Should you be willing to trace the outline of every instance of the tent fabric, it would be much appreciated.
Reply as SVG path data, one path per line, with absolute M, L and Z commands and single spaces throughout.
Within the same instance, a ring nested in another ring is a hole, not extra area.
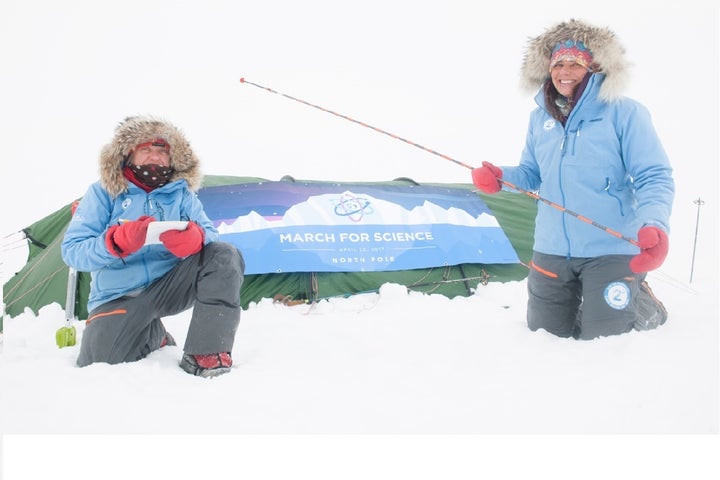
M 471 184 L 432 184 L 476 191 L 494 215 L 519 257 L 520 264 L 467 264 L 410 270 L 379 272 L 299 272 L 246 275 L 241 294 L 243 309 L 264 298 L 276 298 L 280 301 L 309 302 L 340 296 L 349 296 L 357 293 L 377 291 L 384 283 L 402 284 L 414 291 L 444 295 L 450 298 L 471 295 L 479 285 L 495 282 L 517 281 L 526 278 L 528 271 L 526 265 L 531 259 L 536 202 L 531 198 L 510 192 L 501 192 L 490 196 L 477 192 Z M 69 268 L 61 260 L 60 245 L 71 216 L 71 202 L 46 217 L 23 229 L 29 244 L 28 262 L 4 285 L 3 294 L 6 314 L 13 318 L 28 308 L 36 314 L 43 306 L 55 303 L 65 306 Z M 79 272 L 75 310 L 76 318 L 87 319 L 86 303 L 89 292 L 90 273 Z M 263 178 L 205 175 L 203 187 L 269 181 Z M 408 179 L 398 179 L 390 182 L 367 182 L 376 185 L 418 185 Z M 291 177 L 283 177 L 283 181 L 295 182 Z

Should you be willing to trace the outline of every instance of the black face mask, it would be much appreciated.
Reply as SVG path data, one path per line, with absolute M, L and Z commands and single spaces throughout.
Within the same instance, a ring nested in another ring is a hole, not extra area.
M 168 183 L 174 171 L 172 167 L 168 166 L 163 166 L 156 164 L 148 164 L 144 165 L 129 165 L 129 167 L 136 179 L 141 183 L 151 188 L 155 188 L 160 187 Z

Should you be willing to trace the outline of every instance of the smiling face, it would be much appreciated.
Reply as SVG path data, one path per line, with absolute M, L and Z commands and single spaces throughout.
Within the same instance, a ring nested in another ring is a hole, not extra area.
M 551 79 L 554 86 L 559 93 L 567 98 L 572 99 L 578 86 L 589 71 L 586 67 L 571 60 L 562 60 L 557 63 L 551 68 L 550 73 Z
M 170 158 L 169 147 L 166 142 L 160 140 L 144 143 L 136 146 L 132 153 L 130 163 L 134 165 L 143 165 L 154 164 L 167 167 L 170 166 Z

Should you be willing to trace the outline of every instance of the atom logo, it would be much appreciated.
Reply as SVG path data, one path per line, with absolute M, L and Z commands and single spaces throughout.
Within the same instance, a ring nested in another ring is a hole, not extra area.
M 334 210 L 336 215 L 347 217 L 354 222 L 358 222 L 363 219 L 364 215 L 373 213 L 373 211 L 369 200 L 361 197 L 357 197 L 350 193 L 346 193 L 341 196 L 339 201 L 335 206 Z

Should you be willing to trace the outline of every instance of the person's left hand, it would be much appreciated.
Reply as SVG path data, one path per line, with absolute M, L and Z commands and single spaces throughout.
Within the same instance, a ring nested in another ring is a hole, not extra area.
M 632 272 L 637 273 L 647 272 L 658 268 L 662 265 L 668 253 L 669 247 L 669 240 L 667 234 L 662 230 L 653 226 L 644 226 L 638 232 L 638 242 L 641 252 L 630 260 L 630 268 Z
M 204 240 L 204 232 L 202 228 L 194 222 L 189 221 L 186 230 L 169 230 L 161 234 L 159 238 L 166 248 L 177 257 L 186 257 L 198 253 L 202 248 Z

